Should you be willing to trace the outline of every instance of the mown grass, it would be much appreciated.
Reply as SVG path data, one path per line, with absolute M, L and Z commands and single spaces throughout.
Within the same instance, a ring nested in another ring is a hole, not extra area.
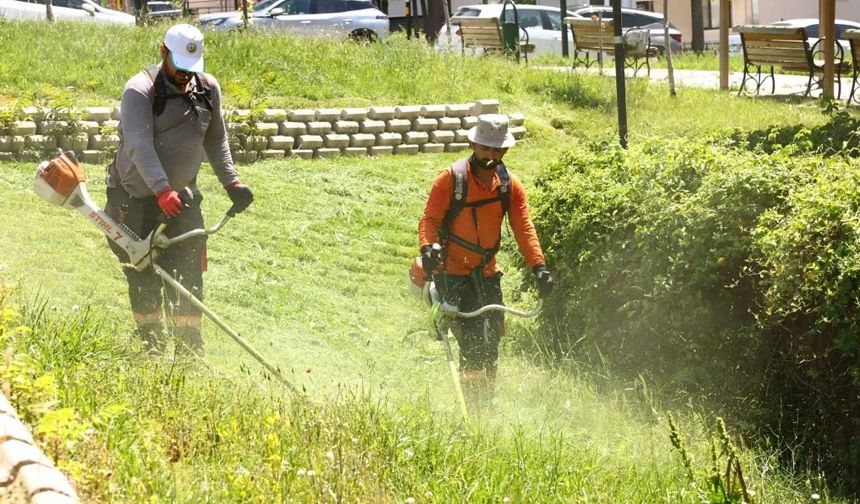
M 529 338 L 534 326 L 514 323 L 502 357 L 496 415 L 468 430 L 458 424 L 443 354 L 427 334 L 423 307 L 407 297 L 404 274 L 416 250 L 417 221 L 432 178 L 454 155 L 380 159 L 288 160 L 239 167 L 243 179 L 256 190 L 257 202 L 210 241 L 205 301 L 306 392 L 312 402 L 291 402 L 259 372 L 259 367 L 213 326 L 206 323 L 207 363 L 175 365 L 171 359 L 142 359 L 137 355 L 121 271 L 98 230 L 69 212 L 44 204 L 31 191 L 33 165 L 0 162 L 0 277 L 22 285 L 23 320 L 35 329 L 6 342 L 22 362 L 15 397 L 34 425 L 47 425 L 43 436 L 91 500 L 136 502 L 147 498 L 185 502 L 310 501 L 420 501 L 475 501 L 644 502 L 699 502 L 701 483 L 693 489 L 669 441 L 661 407 L 640 387 L 624 387 L 600 372 L 536 366 L 536 355 L 517 356 L 515 340 Z M 326 106 L 470 101 L 498 97 L 505 112 L 526 112 L 529 135 L 505 159 L 529 186 L 543 166 L 580 142 L 615 135 L 614 85 L 610 80 L 521 66 L 490 58 L 468 59 L 441 55 L 396 37 L 384 44 L 355 45 L 248 33 L 208 35 L 207 64 L 224 86 L 229 105 Z M 114 103 L 128 77 L 153 59 L 164 27 L 138 30 L 73 26 L 34 24 L 0 23 L 0 42 L 19 49 L 0 68 L 0 91 L 6 104 L 76 105 Z M 659 136 L 692 136 L 772 124 L 823 123 L 813 102 L 787 103 L 744 99 L 705 90 L 685 90 L 674 100 L 663 87 L 632 79 L 628 84 L 632 141 Z M 812 472 L 778 467 L 773 454 L 743 449 L 743 462 L 761 502 L 798 502 L 820 487 Z M 707 471 L 710 418 L 720 414 L 718 405 L 701 415 L 689 408 L 679 413 L 698 475 Z M 206 195 L 204 210 L 211 223 L 229 204 L 207 168 L 198 182 Z M 528 306 L 533 295 L 515 292 L 521 273 L 508 267 L 503 282 L 511 300 Z M 86 166 L 91 192 L 103 203 L 102 167 Z M 49 433 L 63 407 L 76 418 L 60 436 Z M 500 261 L 508 266 L 515 261 L 507 245 Z M 26 383 L 42 383 L 44 389 L 28 395 Z M 122 49 L 102 43 L 122 37 Z M 62 73 L 51 61 L 66 61 Z M 42 404 L 53 393 L 57 403 Z

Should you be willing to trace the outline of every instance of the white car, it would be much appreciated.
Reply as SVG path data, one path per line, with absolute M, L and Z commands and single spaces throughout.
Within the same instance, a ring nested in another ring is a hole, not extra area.
M 56 20 L 74 20 L 87 21 L 108 24 L 117 24 L 135 26 L 135 19 L 132 15 L 103 7 L 90 0 L 52 0 L 52 10 Z M 23 20 L 47 20 L 44 0 L 40 3 L 35 1 L 29 2 L 21 0 L 0 0 L 0 18 Z
M 375 7 L 371 0 L 263 0 L 255 5 L 253 12 L 249 12 L 249 22 L 258 27 L 278 29 L 297 35 L 330 35 L 338 37 L 372 41 L 382 39 L 389 35 L 389 19 L 384 13 Z M 205 28 L 229 30 L 240 27 L 243 23 L 241 11 L 235 11 L 200 15 L 199 22 Z
M 632 28 L 648 28 L 650 33 L 650 44 L 658 48 L 662 54 L 666 46 L 663 26 L 664 17 L 661 13 L 629 8 L 622 8 L 621 13 L 623 30 L 628 30 Z M 579 15 L 586 18 L 599 17 L 606 19 L 611 19 L 613 15 L 613 8 L 605 6 L 590 6 L 573 11 Z M 682 37 L 682 32 L 669 22 L 669 47 L 674 54 L 683 50 Z
M 771 26 L 805 27 L 808 41 L 811 49 L 819 39 L 819 19 L 813 18 L 805 18 L 803 19 L 792 19 L 771 23 Z M 845 61 L 850 61 L 851 54 L 849 42 L 842 39 L 842 32 L 848 29 L 860 29 L 860 23 L 841 19 L 835 19 L 836 29 L 835 36 L 843 50 Z
M 562 16 L 559 8 L 535 5 L 517 4 L 516 9 L 520 28 L 527 33 L 529 43 L 535 46 L 534 55 L 562 55 Z M 458 20 L 466 17 L 501 18 L 504 4 L 480 4 L 460 7 L 450 20 L 451 26 L 451 40 L 448 39 L 447 27 L 443 26 L 437 38 L 437 48 L 441 50 L 460 50 L 462 42 L 457 25 Z M 511 23 L 515 20 L 512 7 L 507 7 L 504 12 L 505 18 L 500 22 Z M 570 54 L 573 50 L 573 42 L 572 35 L 568 30 L 568 41 Z M 577 17 L 577 15 L 568 11 L 566 16 Z

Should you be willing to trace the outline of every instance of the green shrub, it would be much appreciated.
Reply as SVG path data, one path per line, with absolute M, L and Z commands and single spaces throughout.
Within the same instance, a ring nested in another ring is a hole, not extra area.
M 732 140 L 737 145 L 752 150 L 761 150 L 769 154 L 789 146 L 794 152 L 809 153 L 819 153 L 826 156 L 831 156 L 837 154 L 848 157 L 860 157 L 860 117 L 855 117 L 844 111 L 833 111 L 829 121 L 825 124 L 809 127 L 798 125 L 775 126 L 751 131 L 735 131 L 732 135 Z
M 717 399 L 742 398 L 738 403 L 764 427 L 780 427 L 785 435 L 810 436 L 815 457 L 852 475 L 860 468 L 858 395 L 860 391 L 859 338 L 854 322 L 860 302 L 860 237 L 856 161 L 800 155 L 791 147 L 769 154 L 739 151 L 726 142 L 693 141 L 649 142 L 624 152 L 614 146 L 595 144 L 566 154 L 539 178 L 534 203 L 535 222 L 558 281 L 557 294 L 548 302 L 543 319 L 548 346 L 564 354 L 577 351 L 579 356 L 595 355 L 624 373 L 652 373 L 669 386 L 689 386 L 712 392 Z

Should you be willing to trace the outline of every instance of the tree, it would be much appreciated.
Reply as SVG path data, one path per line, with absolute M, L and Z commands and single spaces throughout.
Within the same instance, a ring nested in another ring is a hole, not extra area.
M 710 1 L 708 0 L 691 0 L 692 22 L 692 37 L 691 46 L 693 51 L 699 53 L 704 52 L 704 38 L 703 1 Z
M 668 0 L 663 0 L 663 9 L 664 21 L 663 25 L 664 33 L 664 48 L 668 71 L 668 77 L 670 89 L 670 96 L 676 96 L 676 90 L 674 76 L 674 70 L 673 66 L 669 30 L 669 23 L 668 19 L 669 15 L 668 6 Z

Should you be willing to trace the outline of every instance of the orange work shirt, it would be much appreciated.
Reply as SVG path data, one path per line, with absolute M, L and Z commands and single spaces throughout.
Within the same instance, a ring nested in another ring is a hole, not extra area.
M 451 224 L 450 232 L 464 240 L 489 250 L 499 241 L 504 217 L 501 202 L 496 202 L 476 207 L 477 219 L 473 219 L 472 208 L 465 207 Z M 509 171 L 511 193 L 508 214 L 509 221 L 520 250 L 529 268 L 546 263 L 533 223 L 529 215 L 526 193 L 520 180 Z M 419 248 L 441 241 L 439 233 L 452 199 L 454 178 L 451 167 L 440 173 L 435 180 L 419 223 Z M 467 275 L 481 264 L 481 255 L 450 241 L 447 245 L 446 273 L 453 275 Z M 500 181 L 498 175 L 494 173 L 490 186 L 484 185 L 472 172 L 471 166 L 467 168 L 467 203 L 496 197 Z M 494 256 L 483 269 L 483 276 L 489 278 L 499 272 Z

